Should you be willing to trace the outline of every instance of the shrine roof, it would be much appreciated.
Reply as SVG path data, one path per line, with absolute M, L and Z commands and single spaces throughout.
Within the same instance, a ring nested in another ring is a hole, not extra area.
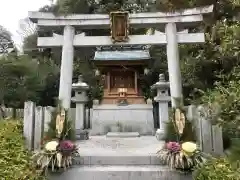
M 150 59 L 150 55 L 148 50 L 134 50 L 128 51 L 124 50 L 126 51 L 96 51 L 95 53 L 94 60 L 98 60 L 102 61 L 106 60 L 145 60 Z

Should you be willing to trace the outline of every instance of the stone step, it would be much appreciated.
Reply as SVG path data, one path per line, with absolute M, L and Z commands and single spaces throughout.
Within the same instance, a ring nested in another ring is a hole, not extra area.
M 167 167 L 163 166 L 152 166 L 146 165 L 148 166 L 81 166 L 73 167 L 64 172 L 60 174 L 56 173 L 52 174 L 49 178 L 49 180 L 80 180 L 78 179 L 85 180 L 192 180 L 192 179 L 191 175 L 185 175 L 181 173 L 171 170 Z
M 155 155 L 136 155 L 132 156 L 128 155 L 123 155 L 115 156 L 117 155 L 108 156 L 104 155 L 94 156 L 85 156 L 75 157 L 73 163 L 76 165 L 161 165 L 161 163 L 158 157 L 154 154 Z
M 140 134 L 137 132 L 108 132 L 106 135 L 106 137 L 113 138 L 129 138 L 140 137 Z

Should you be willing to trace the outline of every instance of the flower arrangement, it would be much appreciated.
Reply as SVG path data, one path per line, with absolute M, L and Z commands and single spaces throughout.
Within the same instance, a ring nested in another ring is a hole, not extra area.
M 39 151 L 34 153 L 33 158 L 33 159 L 36 163 L 37 167 L 39 167 L 45 174 L 50 166 L 54 172 L 56 168 L 64 168 L 64 170 L 72 165 L 72 157 L 80 154 L 78 152 L 78 147 L 70 140 L 67 138 L 71 132 L 70 132 L 72 128 L 69 124 L 69 120 L 67 118 L 67 112 L 62 107 L 58 107 L 57 109 L 56 107 L 55 117 L 53 117 L 52 121 L 54 121 L 50 124 L 54 124 L 50 129 L 48 133 L 49 137 L 44 137 L 41 143 L 42 143 L 42 149 Z
M 192 142 L 185 142 L 181 144 L 178 142 L 169 142 L 164 146 L 165 147 L 157 152 L 158 156 L 163 163 L 168 165 L 171 169 L 176 169 L 184 171 L 188 170 L 186 171 L 192 170 L 192 168 L 196 166 L 201 164 L 201 163 L 205 162 L 206 158 L 205 160 L 204 156 L 200 150 L 198 149 L 196 144 Z
M 41 168 L 43 171 L 47 171 L 48 167 L 52 167 L 52 171 L 54 171 L 56 167 L 59 168 L 63 167 L 65 169 L 71 165 L 72 165 L 72 156 L 74 155 L 78 155 L 78 149 L 74 143 L 69 140 L 63 140 L 59 141 L 57 140 L 54 140 L 47 142 L 42 150 L 34 154 L 33 159 L 36 161 L 37 167 Z
M 157 152 L 157 154 L 160 159 L 163 163 L 168 165 L 170 168 L 179 170 L 184 171 L 191 171 L 194 167 L 199 165 L 206 161 L 205 155 L 201 152 L 196 143 L 189 141 L 182 141 L 184 134 L 185 125 L 187 124 L 186 118 L 184 113 L 180 108 L 176 108 L 178 109 L 175 109 L 174 114 L 172 121 L 173 126 L 177 137 L 177 141 L 167 141 L 162 149 Z

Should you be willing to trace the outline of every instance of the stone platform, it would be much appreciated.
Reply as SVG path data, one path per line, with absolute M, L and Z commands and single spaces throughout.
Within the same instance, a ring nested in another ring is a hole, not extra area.
M 157 141 L 154 136 L 146 136 L 130 138 L 117 138 L 102 136 L 91 136 L 89 140 L 77 142 L 79 149 L 80 157 L 76 157 L 74 160 L 74 166 L 66 171 L 61 173 L 56 173 L 51 176 L 48 180 L 79 180 L 77 179 L 86 180 L 188 180 L 189 177 L 178 173 L 169 169 L 168 167 L 161 165 L 161 163 L 157 157 L 156 153 L 164 144 L 164 142 Z
M 115 132 L 115 127 L 117 126 L 121 129 L 118 131 L 125 132 L 139 132 L 140 135 L 151 135 L 155 134 L 153 114 L 153 109 L 152 104 L 131 104 L 124 106 L 120 106 L 116 104 L 102 104 L 98 105 L 93 105 L 91 124 L 92 130 L 91 128 L 90 135 L 94 136 L 99 135 L 104 135 L 108 133 L 109 132 Z

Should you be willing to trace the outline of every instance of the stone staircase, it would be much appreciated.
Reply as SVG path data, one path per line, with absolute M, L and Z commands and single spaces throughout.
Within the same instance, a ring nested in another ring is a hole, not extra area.
M 156 138 L 151 136 L 147 137 L 147 136 L 135 138 L 108 138 L 104 136 L 98 137 L 90 137 L 90 140 L 84 141 L 79 142 L 80 151 L 81 157 L 76 157 L 74 160 L 74 166 L 66 171 L 61 173 L 55 173 L 51 175 L 50 180 L 187 180 L 192 178 L 190 177 L 171 170 L 167 167 L 162 165 L 156 155 L 156 151 L 162 147 L 163 143 L 156 140 Z

